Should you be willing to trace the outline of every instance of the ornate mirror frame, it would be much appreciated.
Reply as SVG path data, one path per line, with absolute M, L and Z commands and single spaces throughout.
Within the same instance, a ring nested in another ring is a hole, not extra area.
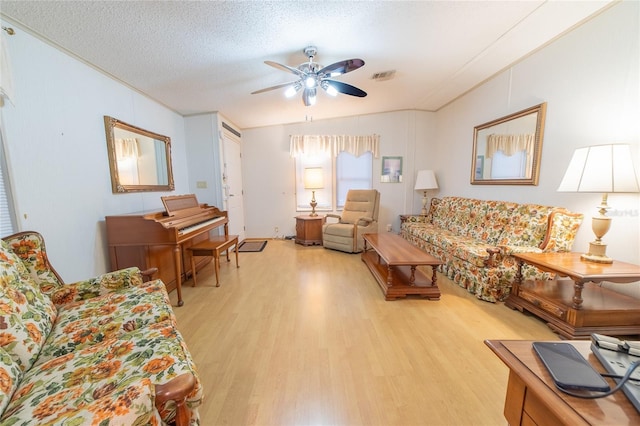
M 471 175 L 471 185 L 538 185 L 546 109 L 546 102 L 537 105 L 504 117 L 479 125 L 474 128 Z M 502 161 L 500 169 L 494 167 L 494 162 L 497 167 L 498 161 Z
M 123 193 L 147 191 L 171 191 L 175 189 L 171 159 L 171 141 L 169 137 L 145 130 L 105 115 L 104 120 L 113 193 Z

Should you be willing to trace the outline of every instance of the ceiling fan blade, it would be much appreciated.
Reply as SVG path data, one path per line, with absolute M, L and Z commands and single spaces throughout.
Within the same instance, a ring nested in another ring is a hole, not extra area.
M 361 67 L 365 64 L 363 60 L 355 58 L 357 59 L 350 59 L 334 63 L 325 67 L 318 71 L 319 75 L 323 73 L 332 76 L 336 76 L 353 71 Z
M 356 87 L 340 81 L 325 79 L 328 85 L 334 88 L 339 92 L 345 94 L 353 96 L 362 97 L 366 97 L 367 93 Z
M 295 81 L 293 82 L 285 83 L 269 87 L 259 90 L 250 93 L 253 94 L 257 94 L 273 90 L 278 89 L 289 86 L 291 86 L 295 85 L 296 82 Z
M 296 68 L 292 67 L 282 64 L 271 61 L 265 61 L 264 63 L 273 67 L 281 70 L 290 72 L 300 77 L 304 77 L 305 75 L 306 74 Z

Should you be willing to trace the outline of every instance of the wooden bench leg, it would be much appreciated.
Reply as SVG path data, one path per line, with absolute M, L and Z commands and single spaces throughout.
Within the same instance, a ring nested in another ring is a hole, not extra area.
M 191 254 L 191 261 L 192 281 L 193 281 L 192 286 L 195 287 L 196 285 L 196 267 L 195 256 L 192 252 Z
M 235 243 L 235 252 L 236 268 L 239 268 L 238 255 L 238 240 L 236 240 Z
M 219 256 L 220 258 L 220 253 L 218 249 L 217 248 L 214 252 L 215 273 L 216 279 L 216 287 L 220 287 L 219 279 L 220 263 Z

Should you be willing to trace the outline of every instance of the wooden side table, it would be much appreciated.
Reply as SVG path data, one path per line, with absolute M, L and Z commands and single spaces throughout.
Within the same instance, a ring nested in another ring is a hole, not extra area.
M 506 306 L 523 311 L 527 311 L 545 320 L 551 329 L 567 339 L 580 339 L 589 338 L 591 333 L 597 333 L 609 335 L 640 335 L 640 301 L 633 297 L 618 293 L 598 285 L 604 281 L 623 284 L 640 281 L 640 266 L 623 262 L 615 261 L 611 264 L 596 263 L 582 260 L 579 253 L 521 253 L 514 255 L 519 264 L 518 274 L 512 288 L 511 293 L 505 302 Z M 522 268 L 525 263 L 569 279 L 522 281 Z
M 322 245 L 322 227 L 325 222 L 326 218 L 325 216 L 314 216 L 303 215 L 299 216 L 296 216 L 296 234 L 295 243 L 307 246 L 312 245 Z
M 531 347 L 532 341 L 488 340 L 484 342 L 510 369 L 505 401 L 504 415 L 508 423 L 512 425 L 534 424 L 541 425 L 640 425 L 640 415 L 622 391 L 617 392 L 610 396 L 598 399 L 580 399 L 565 394 L 557 389 L 547 369 Z M 590 342 L 581 341 L 579 342 L 570 342 L 599 372 L 604 373 L 604 368 L 590 350 Z M 614 386 L 614 382 L 609 379 L 609 385 Z

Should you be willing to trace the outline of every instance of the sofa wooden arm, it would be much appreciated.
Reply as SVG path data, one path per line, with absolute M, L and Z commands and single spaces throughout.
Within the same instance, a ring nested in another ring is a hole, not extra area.
M 196 385 L 196 380 L 193 374 L 186 373 L 172 379 L 172 380 L 164 384 L 159 385 L 155 385 L 156 393 L 156 399 L 155 403 L 159 410 L 167 401 L 174 401 L 176 405 L 176 413 L 174 421 L 176 426 L 189 426 L 190 420 L 190 413 L 186 404 L 186 398 L 194 389 Z
M 491 247 L 493 248 L 486 248 L 486 252 L 487 251 L 489 255 L 489 259 L 486 260 L 485 263 L 488 266 L 492 267 L 496 266 L 497 262 L 497 258 L 498 254 L 500 254 L 501 250 L 500 249 L 496 247 Z
M 143 282 L 147 282 L 153 279 L 153 275 L 157 273 L 158 272 L 158 268 L 157 267 L 153 267 L 140 272 L 143 278 Z

